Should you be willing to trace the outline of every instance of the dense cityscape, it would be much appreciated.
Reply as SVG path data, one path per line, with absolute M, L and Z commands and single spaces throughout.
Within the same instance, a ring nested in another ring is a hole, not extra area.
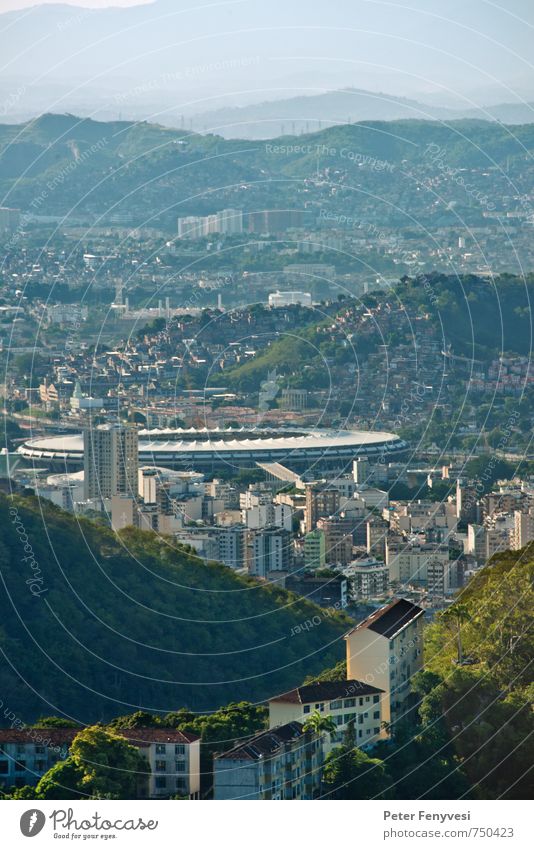
M 203 126 L 218 108 L 161 120 L 125 118 L 127 97 L 115 95 L 119 115 L 98 119 L 81 104 L 79 117 L 59 108 L 22 118 L 23 91 L 5 98 L 0 126 L 0 343 L 2 431 L 0 438 L 0 576 L 3 584 L 0 641 L 0 801 L 82 801 L 373 800 L 398 806 L 407 800 L 491 801 L 532 799 L 533 740 L 534 412 L 531 303 L 534 296 L 534 123 L 421 114 L 355 121 L 277 113 L 262 136 L 264 102 L 229 104 L 226 128 Z M 72 19 L 72 33 L 101 13 L 91 9 Z M 245 109 L 242 137 L 232 122 Z M 37 818 L 19 828 L 31 837 Z

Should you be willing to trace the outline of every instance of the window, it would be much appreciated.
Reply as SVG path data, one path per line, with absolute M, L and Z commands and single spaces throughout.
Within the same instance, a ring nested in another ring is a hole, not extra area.
M 17 754 L 24 754 L 25 752 L 25 746 L 22 744 L 17 744 L 16 749 Z
M 360 739 L 363 735 L 363 733 L 362 729 L 359 729 L 358 732 L 358 736 Z
M 335 710 L 339 709 L 343 707 L 343 703 L 342 700 L 338 699 L 331 702 L 330 703 L 330 708 L 331 710 Z
M 26 769 L 26 762 L 25 760 L 15 761 L 15 771 L 25 771 Z
M 365 697 L 365 702 L 368 703 L 370 702 L 370 697 L 368 696 Z
M 377 735 L 380 733 L 380 729 L 379 727 L 375 727 L 373 730 L 373 732 L 376 736 Z
M 175 771 L 178 772 L 185 772 L 185 762 L 183 761 L 177 761 L 175 764 Z
M 340 714 L 332 718 L 337 725 L 341 725 L 344 723 L 344 719 L 343 715 Z
M 379 703 L 380 697 L 379 695 L 374 695 L 373 698 L 373 703 Z
M 167 779 L 164 777 L 156 777 L 155 782 L 155 786 L 157 789 L 161 789 L 166 788 L 167 784 Z
M 165 754 L 166 750 L 166 745 L 164 744 L 156 744 L 155 750 L 157 755 L 158 754 Z
M 185 745 L 183 744 L 179 744 L 175 745 L 175 755 L 185 755 Z
M 373 719 L 380 719 L 380 711 L 374 711 L 373 714 Z
M 9 770 L 9 764 L 7 760 L 0 760 L 0 774 L 4 774 L 2 775 L 8 774 Z
M 314 708 L 320 712 L 324 712 L 324 703 L 316 703 Z
M 38 754 L 43 754 L 45 753 L 45 749 L 44 746 L 36 745 L 35 748 L 35 753 Z
M 304 705 L 303 708 L 303 713 L 306 714 L 310 713 L 311 706 L 309 705 Z
M 176 789 L 179 790 L 185 790 L 186 788 L 186 782 L 185 778 L 179 777 L 177 778 L 176 779 Z M 260 793 L 262 788 L 260 785 Z
M 35 763 L 35 771 L 39 773 L 43 773 L 47 771 L 47 765 L 45 760 L 36 760 Z
M 156 760 L 155 765 L 155 770 L 161 772 L 165 772 L 166 770 L 166 761 L 164 760 Z
M 362 706 L 363 706 L 363 699 L 361 696 L 359 699 L 359 705 Z
M 359 714 L 358 717 L 358 724 L 363 724 L 364 718 L 363 714 Z
M 353 713 L 348 713 L 350 714 L 345 714 L 343 718 L 345 724 L 347 724 L 355 720 L 355 714 Z
M 366 734 L 368 737 L 371 733 L 371 730 L 369 729 L 366 730 Z
M 354 707 L 356 704 L 356 699 L 354 698 L 344 699 L 344 707 L 348 708 L 349 707 Z

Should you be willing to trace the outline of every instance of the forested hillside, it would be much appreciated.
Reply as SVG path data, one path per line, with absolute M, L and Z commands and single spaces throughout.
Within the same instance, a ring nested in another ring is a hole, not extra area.
M 186 707 L 196 711 L 211 710 L 234 700 L 260 700 L 299 684 L 305 676 L 337 662 L 343 655 L 341 635 L 347 627 L 344 615 L 325 616 L 321 609 L 274 586 L 263 586 L 216 563 L 206 563 L 169 539 L 131 529 L 119 536 L 87 520 L 80 520 L 34 498 L 8 500 L 0 495 L 0 558 L 2 623 L 0 629 L 0 691 L 5 713 L 14 713 L 27 723 L 44 714 L 63 714 L 88 723 L 141 709 L 162 714 Z M 294 628 L 315 616 L 315 626 L 304 629 Z
M 45 115 L 23 125 L 0 125 L 0 189 L 7 203 L 35 215 L 69 214 L 74 217 L 94 212 L 138 216 L 145 226 L 166 225 L 174 231 L 177 215 L 207 214 L 228 205 L 248 211 L 269 208 L 293 208 L 307 210 L 311 222 L 323 206 L 330 211 L 333 198 L 323 192 L 325 183 L 313 188 L 318 172 L 323 170 L 328 181 L 340 181 L 336 195 L 341 213 L 361 218 L 362 191 L 387 192 L 391 202 L 416 194 L 415 184 L 440 170 L 428 152 L 446 151 L 446 168 L 489 168 L 488 192 L 495 192 L 504 166 L 528 179 L 531 165 L 525 154 L 534 149 L 534 125 L 508 127 L 490 122 L 470 120 L 448 122 L 410 120 L 376 121 L 333 127 L 318 132 L 263 141 L 224 139 L 216 135 L 202 135 L 142 122 L 100 122 L 69 115 Z M 386 205 L 383 210 L 384 222 L 406 227 L 411 225 Z M 460 210 L 474 205 L 463 189 L 456 188 L 455 200 Z M 478 221 L 482 209 L 474 203 Z

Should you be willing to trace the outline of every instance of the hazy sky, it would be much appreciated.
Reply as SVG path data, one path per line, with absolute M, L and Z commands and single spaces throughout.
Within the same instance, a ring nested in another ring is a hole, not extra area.
M 162 113 L 195 114 L 220 107 L 317 94 L 348 87 L 416 99 L 467 109 L 489 104 L 534 101 L 534 61 L 531 54 L 534 35 L 534 0 L 328 0 L 176 0 L 62 0 L 70 5 L 62 9 L 48 0 L 0 0 L 0 12 L 12 11 L 1 34 L 0 116 L 17 122 L 47 111 L 144 117 Z M 73 6 L 82 5 L 96 11 L 75 13 Z M 122 10 L 106 11 L 121 5 Z
M 5 12 L 13 10 L 17 10 L 47 3 L 62 3 L 75 6 L 95 8 L 101 8 L 111 6 L 130 6 L 139 5 L 149 2 L 153 0 L 0 0 L 0 12 Z

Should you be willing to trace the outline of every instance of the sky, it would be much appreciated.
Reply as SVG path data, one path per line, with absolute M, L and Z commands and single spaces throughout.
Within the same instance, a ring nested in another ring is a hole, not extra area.
M 13 12 L 0 25 L 2 72 L 0 79 L 0 117 L 18 123 L 46 111 L 153 119 L 157 116 L 205 113 L 213 109 L 315 94 L 349 87 L 413 99 L 434 105 L 468 109 L 492 104 L 534 101 L 534 0 L 327 0 L 172 0 L 62 0 L 70 5 L 61 8 L 51 0 L 0 0 L 0 12 Z M 124 7 L 115 13 L 103 11 L 114 6 Z M 72 9 L 77 5 L 86 9 L 78 14 Z
M 62 3 L 81 7 L 102 8 L 113 6 L 119 6 L 123 7 L 141 5 L 147 2 L 152 2 L 152 0 L 0 0 L 0 12 L 5 12 L 14 10 L 18 10 L 38 5 L 43 5 L 46 3 Z

